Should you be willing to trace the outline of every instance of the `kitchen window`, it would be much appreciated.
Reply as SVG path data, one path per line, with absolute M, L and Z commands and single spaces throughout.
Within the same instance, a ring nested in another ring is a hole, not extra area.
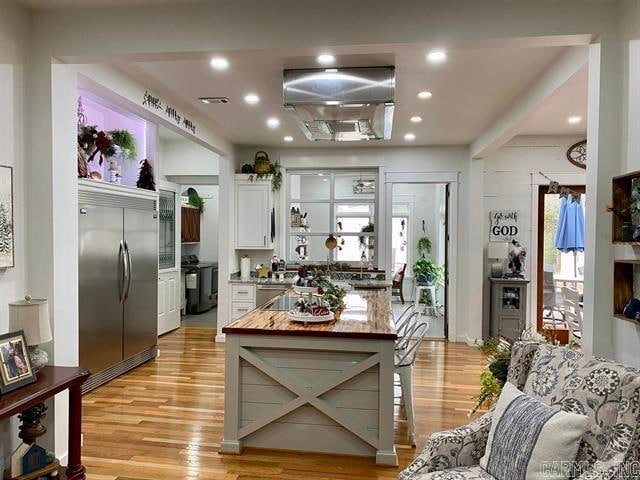
M 339 262 L 354 265 L 377 266 L 376 250 L 377 240 L 377 171 L 306 171 L 288 171 L 287 176 L 287 230 L 287 261 L 296 263 Z M 325 241 L 330 234 L 334 234 L 339 246 L 330 252 L 325 246 Z

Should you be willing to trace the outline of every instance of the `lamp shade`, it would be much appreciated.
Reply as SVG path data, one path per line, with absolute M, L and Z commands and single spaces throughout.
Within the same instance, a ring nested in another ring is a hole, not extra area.
M 33 299 L 27 295 L 24 300 L 13 302 L 9 304 L 10 323 L 9 323 L 11 331 L 23 330 L 27 344 L 31 346 L 43 344 L 52 340 L 52 334 L 50 329 L 48 303 L 47 299 Z
M 507 242 L 489 242 L 487 248 L 487 258 L 492 259 L 503 259 L 508 257 L 509 245 Z

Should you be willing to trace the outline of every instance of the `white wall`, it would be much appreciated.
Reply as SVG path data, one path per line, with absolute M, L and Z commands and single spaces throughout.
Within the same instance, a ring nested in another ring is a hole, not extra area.
M 640 0 L 624 0 L 621 14 L 623 22 L 622 38 L 623 42 L 624 87 L 623 89 L 626 99 L 623 103 L 622 134 L 623 171 L 633 171 L 640 170 L 640 25 Z M 640 367 L 640 326 L 613 318 L 612 323 L 612 332 L 613 348 L 616 353 L 616 358 L 623 362 Z M 640 259 L 640 250 L 630 247 L 615 247 L 613 257 L 621 259 Z M 640 296 L 640 292 L 635 292 L 636 296 Z
M 429 147 L 381 147 L 350 148 L 266 149 L 272 161 L 278 160 L 286 168 L 379 168 L 383 174 L 407 172 L 415 173 L 458 172 L 460 181 L 459 200 L 458 249 L 456 253 L 458 260 L 458 268 L 456 272 L 451 272 L 451 281 L 456 281 L 458 294 L 457 311 L 462 312 L 458 316 L 455 335 L 457 340 L 462 341 L 473 342 L 481 337 L 481 327 L 480 298 L 476 299 L 478 305 L 470 308 L 470 300 L 466 286 L 468 275 L 467 266 L 470 261 L 467 242 L 472 236 L 469 226 L 470 216 L 467 206 L 471 203 L 469 188 L 471 181 L 469 170 L 471 163 L 468 148 L 457 146 Z M 381 202 L 378 235 L 378 244 L 383 245 L 385 221 L 383 217 L 384 213 L 384 189 L 380 186 Z M 238 171 L 245 159 L 253 157 L 256 147 L 238 149 L 236 167 Z M 268 259 L 272 252 L 249 252 L 254 264 L 257 259 Z M 378 255 L 381 269 L 385 264 L 386 247 L 383 246 Z M 468 315 L 469 309 L 474 314 Z
M 160 172 L 163 177 L 172 176 L 215 176 L 219 175 L 219 168 L 220 156 L 213 152 L 192 141 L 185 139 L 161 139 L 160 143 L 161 161 Z
M 4 1 L 0 6 L 0 144 L 3 150 L 0 164 L 13 167 L 14 218 L 15 250 L 15 268 L 0 270 L 0 334 L 7 333 L 9 328 L 8 303 L 25 295 L 26 278 L 25 205 L 25 123 L 26 119 L 25 104 L 25 64 L 27 60 L 27 47 L 30 18 L 26 11 Z M 3 461 L 16 444 L 16 422 L 0 422 L 0 471 L 2 471 Z
M 181 185 L 179 193 L 183 192 L 189 188 L 194 188 L 203 199 L 205 203 L 203 211 L 201 215 L 201 236 L 200 243 L 195 245 L 183 244 L 181 247 L 182 255 L 193 254 L 197 255 L 201 261 L 212 262 L 218 262 L 219 256 L 218 238 L 219 230 L 219 225 L 218 221 L 219 213 L 219 185 Z
M 537 198 L 539 185 L 548 184 L 548 180 L 538 174 L 541 172 L 564 185 L 584 185 L 586 180 L 585 171 L 568 162 L 565 155 L 570 146 L 587 136 L 586 135 L 549 137 L 537 136 L 521 136 L 513 139 L 483 161 L 483 214 L 475 226 L 482 231 L 485 256 L 483 279 L 483 332 L 486 337 L 489 333 L 488 326 L 490 310 L 489 291 L 489 278 L 491 260 L 486 259 L 486 246 L 489 241 L 489 221 L 490 211 L 498 209 L 515 209 L 520 211 L 521 235 L 518 239 L 528 250 L 525 276 L 533 282 L 529 286 L 529 314 L 528 319 L 535 327 L 536 311 L 536 286 L 535 271 L 537 263 Z

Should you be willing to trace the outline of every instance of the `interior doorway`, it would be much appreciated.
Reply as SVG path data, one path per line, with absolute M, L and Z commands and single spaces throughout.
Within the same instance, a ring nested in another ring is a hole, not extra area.
M 389 255 L 394 284 L 392 299 L 392 307 L 397 317 L 412 302 L 428 324 L 427 337 L 439 339 L 448 338 L 447 278 L 448 266 L 448 207 L 449 189 L 446 183 L 423 183 L 399 182 L 391 186 L 391 211 Z
M 587 196 L 584 184 L 565 187 L 575 193 L 563 198 L 557 193 L 550 193 L 548 185 L 539 186 L 538 201 L 537 288 L 537 331 L 548 333 L 562 343 L 580 340 L 582 333 L 582 298 L 584 291 L 584 266 L 585 262 L 584 241 L 584 220 Z

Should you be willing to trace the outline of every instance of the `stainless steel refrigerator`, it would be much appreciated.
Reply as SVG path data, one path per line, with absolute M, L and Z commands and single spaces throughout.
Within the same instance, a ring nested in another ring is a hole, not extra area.
M 80 192 L 79 213 L 79 346 L 80 364 L 90 369 L 93 374 L 82 389 L 86 392 L 155 357 L 157 340 L 158 270 L 158 225 L 157 202 L 151 199 L 139 199 L 104 193 Z

